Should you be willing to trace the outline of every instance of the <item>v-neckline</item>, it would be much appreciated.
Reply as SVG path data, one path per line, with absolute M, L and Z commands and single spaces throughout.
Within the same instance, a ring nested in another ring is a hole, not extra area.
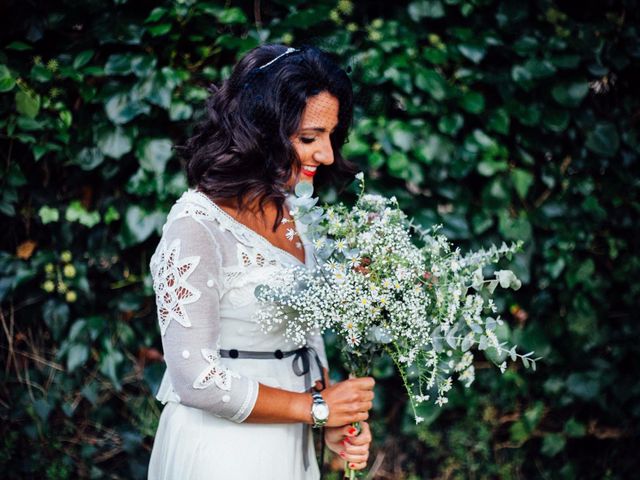
M 302 240 L 302 236 L 300 239 L 304 256 L 304 262 L 290 252 L 275 245 L 269 240 L 267 238 L 245 224 L 236 219 L 217 204 L 203 192 L 193 188 L 193 191 L 206 199 L 211 206 L 218 212 L 239 227 L 255 237 L 261 242 L 265 244 L 272 249 L 282 253 L 288 256 L 300 264 L 305 266 L 307 263 L 307 249 Z M 294 226 L 295 231 L 299 233 L 295 219 L 290 219 Z M 288 196 L 285 200 L 285 207 L 290 208 L 288 203 L 289 199 Z

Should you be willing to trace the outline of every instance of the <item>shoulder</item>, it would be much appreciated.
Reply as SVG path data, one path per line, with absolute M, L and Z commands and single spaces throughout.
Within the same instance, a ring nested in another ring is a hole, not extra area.
M 172 256 L 187 252 L 192 254 L 210 256 L 215 251 L 219 257 L 220 244 L 222 240 L 221 236 L 223 231 L 215 211 L 212 206 L 207 204 L 208 198 L 202 194 L 190 189 L 183 193 L 176 201 L 171 208 L 162 229 L 161 237 L 155 251 L 150 260 L 151 268 L 153 272 L 153 265 Z

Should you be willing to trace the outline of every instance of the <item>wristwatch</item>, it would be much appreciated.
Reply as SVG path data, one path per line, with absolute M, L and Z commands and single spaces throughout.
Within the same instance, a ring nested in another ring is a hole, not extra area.
M 320 392 L 314 390 L 312 393 L 313 402 L 311 411 L 311 415 L 314 422 L 313 428 L 318 428 L 324 426 L 327 422 L 329 415 L 329 409 L 328 405 L 324 400 Z

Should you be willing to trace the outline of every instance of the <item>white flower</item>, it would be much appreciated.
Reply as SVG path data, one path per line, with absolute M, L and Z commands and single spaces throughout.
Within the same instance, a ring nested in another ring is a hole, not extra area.
M 419 416 L 416 416 L 415 419 L 416 424 L 419 424 L 424 421 L 424 418 Z
M 347 247 L 347 245 L 344 239 L 337 239 L 335 243 L 335 247 L 338 252 L 343 253 L 344 251 Z
M 362 181 L 364 178 L 364 173 L 362 172 L 360 172 L 356 174 L 355 177 L 357 180 Z
M 292 241 L 294 237 L 296 234 L 295 230 L 292 228 L 288 228 L 286 231 L 285 235 L 288 240 Z
M 503 373 L 506 371 L 507 367 L 506 361 L 503 361 L 502 364 L 501 363 L 499 367 L 502 374 Z
M 322 237 L 315 240 L 314 241 L 314 245 L 316 249 L 321 249 L 326 243 L 326 238 L 324 237 Z
M 448 398 L 440 396 L 439 395 L 435 402 L 438 406 L 442 407 L 444 404 L 448 403 Z

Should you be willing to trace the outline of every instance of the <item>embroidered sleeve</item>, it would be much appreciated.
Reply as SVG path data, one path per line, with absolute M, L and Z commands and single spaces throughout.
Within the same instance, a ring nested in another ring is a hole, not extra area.
M 250 414 L 257 398 L 258 385 L 255 380 L 242 376 L 226 367 L 219 357 L 220 318 L 219 314 L 221 261 L 218 244 L 207 227 L 192 217 L 174 219 L 164 232 L 161 241 L 151 260 L 150 264 L 165 361 L 172 386 L 184 405 L 206 410 L 216 415 L 240 423 Z

